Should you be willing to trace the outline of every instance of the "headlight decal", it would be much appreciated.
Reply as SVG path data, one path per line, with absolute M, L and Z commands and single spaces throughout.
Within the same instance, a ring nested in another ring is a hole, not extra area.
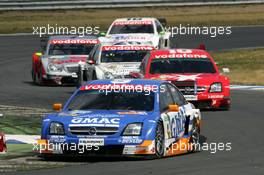
M 51 122 L 49 128 L 49 134 L 52 135 L 65 135 L 65 132 L 63 124 L 58 122 Z
M 141 123 L 131 123 L 127 125 L 123 131 L 122 135 L 125 136 L 140 136 L 142 133 L 142 128 L 143 124 Z
M 218 82 L 211 84 L 209 92 L 222 92 L 222 83 L 221 82 Z
M 48 65 L 48 69 L 49 71 L 58 72 L 62 72 L 63 70 L 63 66 L 62 65 L 49 63 Z

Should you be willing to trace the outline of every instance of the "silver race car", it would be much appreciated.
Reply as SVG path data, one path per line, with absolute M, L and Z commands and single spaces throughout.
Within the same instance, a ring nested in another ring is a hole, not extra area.
M 65 36 L 62 35 L 58 36 L 51 36 L 45 41 L 42 40 L 41 44 L 43 52 L 37 52 L 33 54 L 32 61 L 32 78 L 33 82 L 39 85 L 50 84 L 54 84 L 59 85 L 72 83 L 74 84 L 78 81 L 78 76 L 77 74 L 80 63 L 85 63 L 91 50 L 92 50 L 95 45 L 99 43 L 99 40 L 94 36 L 86 36 L 82 37 L 78 36 Z
M 91 52 L 86 64 L 80 63 L 80 67 L 83 67 L 79 69 L 82 73 L 80 73 L 78 77 L 83 79 L 79 79 L 78 84 L 81 85 L 85 81 L 93 80 L 98 79 L 117 79 L 130 78 L 130 72 L 139 71 L 139 67 L 141 62 L 148 52 L 155 49 L 152 45 L 139 44 L 119 43 L 117 44 L 101 43 L 94 47 L 94 48 Z M 81 70 L 86 70 L 82 72 Z

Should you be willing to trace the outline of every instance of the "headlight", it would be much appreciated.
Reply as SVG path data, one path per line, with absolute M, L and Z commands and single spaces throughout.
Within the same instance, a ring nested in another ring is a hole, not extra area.
M 125 136 L 140 136 L 141 134 L 142 127 L 142 123 L 131 123 L 133 124 L 128 124 L 124 130 L 122 135 Z
M 219 83 L 213 83 L 210 87 L 210 91 L 208 92 L 222 92 L 222 84 L 218 82 Z
M 60 72 L 63 70 L 63 66 L 62 65 L 54 64 L 51 63 L 48 65 L 48 69 L 49 71 Z
M 106 79 L 114 79 L 114 76 L 111 72 L 107 72 L 104 74 L 105 78 Z
M 55 122 L 51 122 L 49 129 L 49 134 L 54 135 L 64 135 L 65 134 L 63 124 L 61 123 Z

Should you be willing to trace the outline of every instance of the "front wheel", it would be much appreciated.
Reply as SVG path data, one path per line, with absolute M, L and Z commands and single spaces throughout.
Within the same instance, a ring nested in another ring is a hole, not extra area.
M 35 72 L 35 84 L 40 85 L 40 86 L 43 85 L 42 71 L 42 67 L 41 67 L 39 72 Z
M 161 121 L 159 121 L 156 129 L 155 144 L 155 153 L 157 158 L 160 158 L 164 156 L 165 150 L 165 142 L 164 129 Z
M 94 71 L 92 75 L 92 80 L 97 80 L 96 72 Z

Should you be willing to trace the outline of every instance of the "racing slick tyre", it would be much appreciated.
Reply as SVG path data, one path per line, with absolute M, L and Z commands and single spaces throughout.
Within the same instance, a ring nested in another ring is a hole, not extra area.
M 36 73 L 34 69 L 35 68 L 32 68 L 31 73 L 32 79 L 34 84 L 35 82 L 36 84 Z
M 35 76 L 35 82 L 36 84 L 41 86 L 42 84 L 43 86 L 42 70 L 41 68 L 40 71 L 37 73 L 36 71 Z
M 77 76 L 78 76 L 76 87 L 78 88 L 83 85 L 84 81 L 83 76 L 83 71 L 80 65 L 78 68 Z
M 155 156 L 156 158 L 160 158 L 164 156 L 165 150 L 165 138 L 163 125 L 161 121 L 159 121 L 157 125 L 155 139 Z
M 94 71 L 92 75 L 92 80 L 97 80 L 96 72 Z
M 193 123 L 193 125 L 190 138 L 189 145 L 191 146 L 191 150 L 188 152 L 195 152 L 197 151 L 197 147 L 200 143 L 200 129 L 198 124 L 196 120 L 194 120 Z

